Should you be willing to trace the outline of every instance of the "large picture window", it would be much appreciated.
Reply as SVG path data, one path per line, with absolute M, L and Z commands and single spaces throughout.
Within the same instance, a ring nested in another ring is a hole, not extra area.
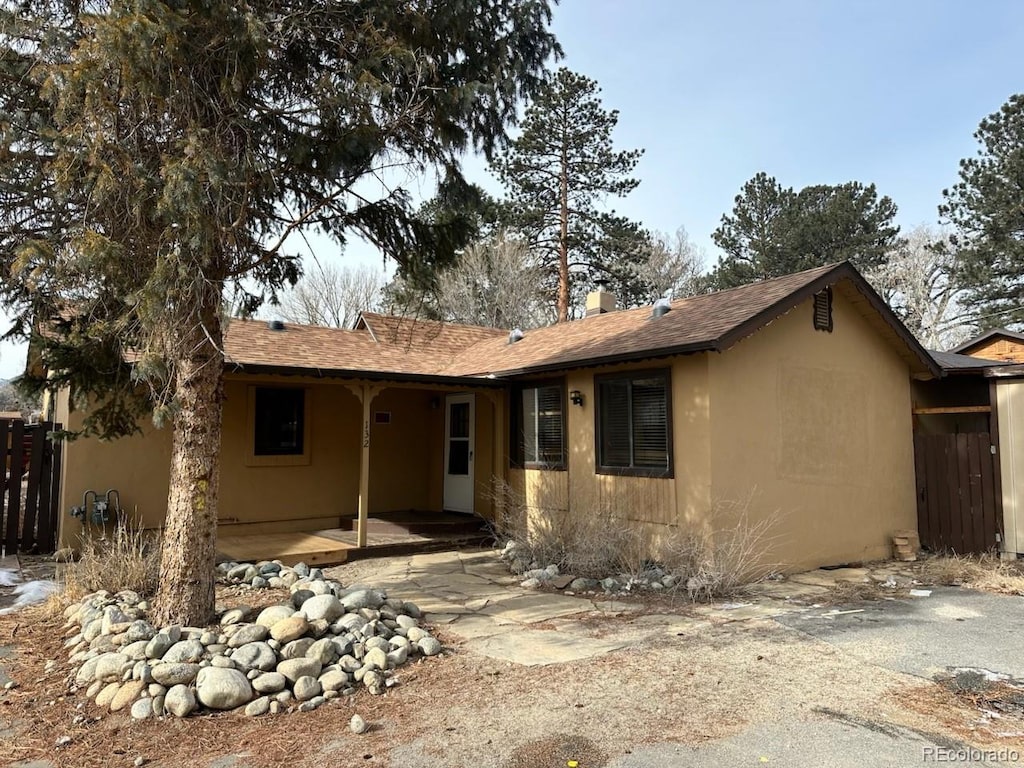
M 597 399 L 597 472 L 605 474 L 628 474 L 669 478 L 672 474 L 671 434 L 670 381 L 668 371 L 660 370 L 601 376 L 595 379 Z
M 298 456 L 304 454 L 305 426 L 305 390 L 300 388 L 270 387 L 256 387 L 254 394 L 254 407 L 253 452 L 254 456 Z
M 547 383 L 515 388 L 512 394 L 513 441 L 512 450 L 515 464 L 522 467 L 535 468 L 561 469 L 565 467 L 565 430 L 564 383 Z

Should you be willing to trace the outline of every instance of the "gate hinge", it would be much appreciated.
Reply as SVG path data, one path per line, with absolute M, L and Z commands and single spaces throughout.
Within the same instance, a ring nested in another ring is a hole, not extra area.
M 996 450 L 996 446 L 994 445 L 990 445 L 990 451 L 992 455 L 996 455 L 997 451 Z

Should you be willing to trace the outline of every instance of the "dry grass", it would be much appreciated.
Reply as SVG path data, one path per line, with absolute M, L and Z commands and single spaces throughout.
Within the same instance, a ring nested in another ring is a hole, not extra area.
M 929 558 L 921 563 L 918 569 L 918 579 L 924 584 L 952 586 L 963 586 L 980 590 L 1013 595 L 1024 595 L 1024 568 L 1019 561 L 1003 560 L 993 553 L 980 556 L 941 555 Z
M 709 601 L 739 594 L 747 586 L 763 579 L 778 570 L 778 564 L 771 561 L 779 519 L 778 513 L 756 518 L 751 512 L 751 498 L 738 502 L 719 501 L 711 515 L 711 520 L 732 519 L 736 521 L 735 525 L 715 530 L 708 535 L 690 534 L 679 534 L 666 540 L 663 545 L 665 566 L 668 571 L 681 577 L 676 590 L 684 590 L 692 601 Z
M 905 594 L 905 590 L 881 586 L 883 585 L 873 582 L 854 582 L 840 581 L 831 586 L 826 594 L 815 598 L 815 602 L 825 605 L 845 605 L 853 603 L 875 601 L 885 598 Z
M 79 560 L 65 565 L 61 574 L 64 601 L 72 601 L 92 592 L 104 589 L 113 592 L 127 589 L 135 591 L 144 596 L 151 596 L 155 593 L 158 581 L 160 555 L 159 536 L 146 531 L 122 514 L 112 531 L 97 535 L 87 527 L 81 539 Z
M 542 566 L 556 564 L 562 572 L 588 578 L 600 578 L 621 573 L 636 573 L 642 570 L 645 550 L 640 533 L 607 505 L 597 504 L 585 514 L 569 513 L 564 510 L 537 510 L 531 519 L 529 506 L 524 496 L 501 479 L 495 479 L 492 494 L 498 512 L 494 526 L 495 539 L 502 541 L 514 540 L 525 558 Z

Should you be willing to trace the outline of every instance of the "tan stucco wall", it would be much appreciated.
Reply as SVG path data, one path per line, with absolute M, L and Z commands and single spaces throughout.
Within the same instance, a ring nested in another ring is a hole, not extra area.
M 890 535 L 894 529 L 916 528 L 915 492 L 909 372 L 906 365 L 868 325 L 857 311 L 837 291 L 834 302 L 834 332 L 828 333 L 813 330 L 811 302 L 805 303 L 722 354 L 710 355 L 712 500 L 719 509 L 719 526 L 739 502 L 746 504 L 752 520 L 776 514 L 778 521 L 771 559 L 786 568 L 864 561 L 890 556 Z
M 225 379 L 221 460 L 219 518 L 221 526 L 241 533 L 262 531 L 309 530 L 338 526 L 340 518 L 357 515 L 361 448 L 362 404 L 345 384 L 292 377 L 229 377 Z M 391 424 L 371 423 L 371 446 L 369 514 L 398 510 L 438 510 L 442 509 L 443 471 L 444 391 L 395 386 L 382 389 L 372 400 L 371 412 L 390 411 Z M 166 509 L 171 438 L 170 429 L 157 430 L 144 422 L 142 435 L 105 442 L 88 438 L 66 444 L 61 509 L 64 517 L 86 489 L 118 488 L 123 508 L 135 514 L 147 528 L 161 525 Z M 308 461 L 277 466 L 253 466 L 249 456 L 249 388 L 269 384 L 306 387 Z M 476 394 L 476 512 L 491 516 L 491 479 L 506 456 L 495 448 L 494 417 L 505 414 L 501 396 L 481 391 Z M 57 396 L 57 416 L 74 429 L 81 425 L 81 413 L 68 413 L 66 391 Z M 62 542 L 70 545 L 81 529 L 77 521 L 62 518 Z
M 996 405 L 999 422 L 999 454 L 1002 494 L 1003 518 L 1003 538 L 1002 551 L 1009 553 L 1024 553 L 1024 381 L 1016 378 L 996 381 Z
M 638 364 L 569 372 L 565 387 L 583 392 L 584 407 L 568 405 L 569 471 L 511 470 L 511 483 L 530 507 L 532 525 L 546 515 L 584 514 L 593 509 L 610 509 L 645 532 L 656 557 L 661 537 L 679 532 L 709 533 L 734 528 L 743 517 L 749 526 L 773 518 L 771 552 L 762 552 L 764 560 L 786 570 L 889 557 L 891 531 L 916 527 L 910 385 L 908 366 L 837 291 L 834 301 L 834 332 L 814 331 L 809 301 L 722 354 L 706 353 Z M 674 479 L 656 479 L 595 474 L 594 375 L 615 370 L 671 367 Z
M 536 470 L 510 470 L 510 483 L 527 504 L 531 526 L 536 526 L 547 516 L 607 514 L 641 530 L 655 551 L 660 538 L 678 525 L 706 526 L 711 482 L 710 475 L 708 369 L 706 355 L 694 355 L 638 364 L 610 366 L 567 373 L 565 380 L 567 391 L 578 390 L 583 394 L 583 406 L 567 405 L 567 434 L 568 465 L 566 471 Z M 606 373 L 666 368 L 670 371 L 674 428 L 672 433 L 674 478 L 651 478 L 597 474 L 595 470 L 595 415 L 594 376 Z

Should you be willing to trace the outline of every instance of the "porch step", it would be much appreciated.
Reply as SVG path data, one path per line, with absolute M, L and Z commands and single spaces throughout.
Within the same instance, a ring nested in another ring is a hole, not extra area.
M 478 535 L 487 532 L 486 521 L 478 517 L 467 515 L 446 514 L 442 516 L 432 515 L 419 516 L 415 513 L 397 513 L 393 515 L 375 515 L 367 519 L 367 533 L 371 536 L 375 534 L 398 535 L 412 534 L 430 536 Z M 339 529 L 353 531 L 357 530 L 358 524 L 357 518 L 344 518 L 339 521 Z
M 349 553 L 355 549 L 354 545 L 308 532 L 277 533 L 219 537 L 217 543 L 218 553 L 229 559 L 241 562 L 254 562 L 277 559 L 287 566 L 302 562 L 317 566 L 337 565 L 347 561 Z

